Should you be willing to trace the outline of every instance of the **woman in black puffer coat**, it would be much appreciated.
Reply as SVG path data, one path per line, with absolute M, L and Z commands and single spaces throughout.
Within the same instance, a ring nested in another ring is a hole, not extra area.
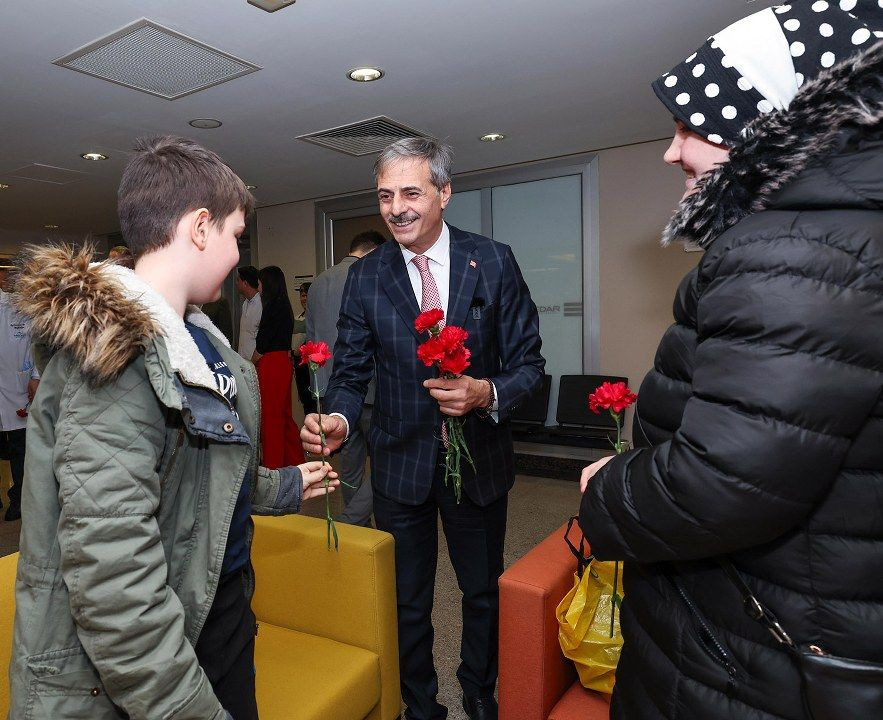
M 798 673 L 788 654 L 764 628 L 745 614 L 739 593 L 717 562 L 728 557 L 757 597 L 774 612 L 796 643 L 816 645 L 835 655 L 883 663 L 883 42 L 856 43 L 851 56 L 813 74 L 793 57 L 800 90 L 778 110 L 755 115 L 748 124 L 706 123 L 722 107 L 750 108 L 753 103 L 729 99 L 725 72 L 740 70 L 733 35 L 712 38 L 703 50 L 654 84 L 658 94 L 675 114 L 681 133 L 692 133 L 729 151 L 729 159 L 700 180 L 681 205 L 665 236 L 691 242 L 706 250 L 698 266 L 681 284 L 674 305 L 676 323 L 661 340 L 653 369 L 640 388 L 635 427 L 635 440 L 647 446 L 586 469 L 580 523 L 597 558 L 625 560 L 622 626 L 625 639 L 612 706 L 612 718 L 624 720 L 804 720 Z M 794 4 L 774 13 L 786 33 L 788 16 L 820 38 L 819 23 L 840 10 L 835 3 Z M 852 11 L 873 30 L 880 17 L 876 0 Z M 718 90 L 704 107 L 694 103 L 712 81 Z M 721 52 L 730 58 L 717 76 L 706 74 Z M 762 85 L 743 73 L 732 92 Z M 846 41 L 871 34 L 853 25 Z M 694 66 L 704 58 L 706 68 L 698 81 Z M 805 56 L 817 50 L 807 34 Z

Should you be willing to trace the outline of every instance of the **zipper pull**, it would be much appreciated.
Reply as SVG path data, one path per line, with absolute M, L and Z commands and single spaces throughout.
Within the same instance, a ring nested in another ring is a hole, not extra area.
M 731 672 L 727 682 L 726 693 L 727 697 L 731 699 L 736 698 L 736 692 L 737 688 L 733 672 Z

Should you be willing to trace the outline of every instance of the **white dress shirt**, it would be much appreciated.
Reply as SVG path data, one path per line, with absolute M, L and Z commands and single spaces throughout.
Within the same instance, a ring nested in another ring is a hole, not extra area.
M 251 361 L 256 345 L 256 337 L 262 314 L 262 304 L 259 292 L 251 298 L 243 301 L 239 327 L 238 353 L 244 358 Z
M 422 254 L 429 259 L 429 270 L 437 286 L 442 309 L 445 313 L 446 321 L 448 316 L 449 289 L 450 283 L 450 232 L 448 226 L 443 222 L 442 231 L 437 241 L 426 251 Z M 418 306 L 422 310 L 421 304 L 422 294 L 422 280 L 417 267 L 412 261 L 416 254 L 403 246 L 399 246 L 405 263 Z

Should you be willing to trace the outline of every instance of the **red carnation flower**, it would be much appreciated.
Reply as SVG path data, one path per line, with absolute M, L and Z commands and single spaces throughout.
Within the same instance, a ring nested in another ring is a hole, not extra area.
M 443 374 L 449 373 L 456 376 L 460 375 L 468 368 L 470 364 L 469 360 L 471 353 L 469 349 L 461 345 L 459 345 L 450 352 L 446 352 L 439 366 L 440 372 Z
M 428 367 L 443 360 L 445 355 L 445 348 L 440 338 L 432 338 L 419 345 L 417 351 L 418 359 Z
M 300 365 L 313 364 L 321 368 L 333 356 L 325 342 L 313 342 L 311 341 L 303 344 L 300 348 L 300 354 L 301 356 Z
M 464 329 L 456 326 L 445 326 L 440 333 L 439 338 L 442 342 L 446 352 L 451 352 L 458 348 L 463 346 L 469 335 Z
M 439 309 L 431 309 L 419 314 L 415 320 L 414 326 L 418 333 L 426 332 L 436 327 L 444 318 L 444 312 Z
M 625 382 L 619 382 L 613 383 L 605 382 L 589 395 L 589 405 L 592 412 L 599 414 L 603 408 L 618 414 L 622 412 L 636 401 L 637 397 L 629 388 Z
M 20 408 L 16 410 L 17 417 L 24 418 L 28 416 L 28 412 L 26 408 Z

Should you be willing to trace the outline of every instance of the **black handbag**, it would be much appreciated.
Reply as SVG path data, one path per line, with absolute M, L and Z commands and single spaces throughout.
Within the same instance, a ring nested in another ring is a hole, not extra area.
M 760 602 L 743 580 L 732 563 L 727 560 L 719 560 L 720 564 L 730 580 L 740 592 L 746 613 L 766 628 L 780 644 L 784 646 L 795 663 L 800 675 L 802 686 L 801 690 L 805 711 L 811 720 L 869 720 L 883 718 L 883 664 L 834 656 L 815 645 L 801 646 L 794 642 L 771 611 Z

